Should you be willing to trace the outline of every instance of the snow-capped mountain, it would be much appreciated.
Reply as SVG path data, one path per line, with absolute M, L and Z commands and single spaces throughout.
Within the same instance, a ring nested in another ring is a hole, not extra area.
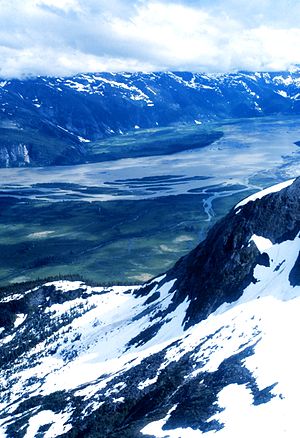
M 298 436 L 297 408 L 300 389 L 299 373 L 300 291 L 300 178 L 260 192 L 243 201 L 210 230 L 206 240 L 176 264 L 169 272 L 139 287 L 93 287 L 77 282 L 56 281 L 26 291 L 16 290 L 0 297 L 1 365 L 0 420 L 2 436 L 13 437 L 150 437 L 207 437 L 226 438 L 262 436 L 277 438 Z
M 187 123 L 200 124 L 206 121 L 220 118 L 255 117 L 277 114 L 300 114 L 300 69 L 291 72 L 255 73 L 244 72 L 212 75 L 184 72 L 139 73 L 105 73 L 83 74 L 72 77 L 40 77 L 21 80 L 0 80 L 0 166 L 68 164 L 83 162 L 87 159 L 87 147 L 89 142 L 114 134 L 120 134 L 133 129 L 165 126 L 177 123 Z

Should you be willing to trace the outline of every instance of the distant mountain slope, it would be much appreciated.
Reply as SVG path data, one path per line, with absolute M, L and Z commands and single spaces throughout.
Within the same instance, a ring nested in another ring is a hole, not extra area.
M 93 288 L 82 283 L 61 281 L 47 284 L 25 292 L 18 290 L 0 297 L 1 365 L 0 421 L 3 436 L 14 438 L 25 437 L 97 437 L 101 438 L 168 437 L 175 438 L 198 437 L 234 438 L 259 436 L 294 437 L 298 431 L 299 364 L 300 298 L 300 179 L 295 179 L 261 192 L 242 202 L 211 230 L 206 240 L 180 261 L 166 274 L 140 287 Z
M 119 134 L 133 129 L 158 127 L 181 123 L 197 123 L 220 118 L 255 117 L 277 114 L 300 114 L 300 69 L 292 72 L 264 73 L 249 73 L 245 72 L 209 75 L 184 72 L 138 73 L 106 73 L 84 74 L 68 78 L 41 77 L 22 80 L 0 80 L 0 166 L 64 164 L 78 162 L 84 162 L 88 154 L 88 141 L 95 141 L 113 134 Z M 29 131 L 23 141 L 13 131 L 9 139 L 3 129 L 11 128 L 13 124 L 18 130 Z M 49 137 L 59 144 L 63 141 L 65 148 L 58 147 L 58 152 L 48 145 Z M 41 149 L 38 155 L 36 149 Z

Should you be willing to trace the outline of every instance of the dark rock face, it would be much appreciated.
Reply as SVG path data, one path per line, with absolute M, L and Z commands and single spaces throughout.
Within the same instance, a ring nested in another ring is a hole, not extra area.
M 3 344 L 0 353 L 0 367 L 4 368 L 9 366 L 9 362 L 27 349 L 34 346 L 43 339 L 46 339 L 49 334 L 48 328 L 51 326 L 49 316 L 45 310 L 55 304 L 61 304 L 65 302 L 74 300 L 83 295 L 83 290 L 79 288 L 75 290 L 67 291 L 63 293 L 59 291 L 52 285 L 45 285 L 35 289 L 20 299 L 0 303 L 0 326 L 8 330 L 12 330 L 18 314 L 24 314 L 28 316 L 31 328 L 37 330 L 37 335 L 32 337 L 30 333 L 26 336 L 22 335 L 22 341 L 15 339 L 13 348 L 9 345 Z M 62 327 L 65 321 L 60 323 Z
M 204 373 L 189 382 L 185 382 L 178 390 L 172 401 L 177 405 L 176 410 L 172 413 L 164 428 L 166 432 L 170 429 L 175 429 L 181 427 L 187 428 L 190 427 L 195 430 L 199 429 L 204 432 L 215 431 L 222 429 L 223 425 L 215 420 L 209 421 L 209 418 L 221 411 L 217 404 L 217 394 L 225 387 L 230 384 L 247 385 L 251 391 L 254 401 L 254 405 L 266 403 L 273 397 L 271 391 L 275 385 L 273 385 L 260 391 L 255 380 L 249 371 L 243 365 L 243 360 L 253 354 L 253 347 L 248 347 L 240 353 L 233 356 L 221 363 L 217 371 L 210 373 Z
M 0 103 L 2 111 L 0 117 L 0 134 L 2 133 L 0 145 L 0 166 L 4 167 L 30 165 L 72 164 L 85 161 L 85 142 L 77 137 L 94 141 L 113 134 L 119 134 L 135 128 L 149 128 L 180 123 L 196 123 L 223 118 L 258 117 L 275 114 L 296 115 L 300 113 L 299 85 L 300 71 L 295 72 L 253 73 L 241 72 L 233 74 L 212 75 L 196 74 L 184 72 L 136 73 L 107 73 L 85 74 L 67 78 L 41 77 L 24 80 L 3 81 L 0 90 Z M 13 132 L 9 132 L 9 139 L 6 138 L 7 125 L 15 124 Z M 18 133 L 18 127 L 24 131 Z M 24 130 L 29 130 L 25 137 Z M 51 143 L 55 140 L 56 147 Z
M 279 259 L 273 260 L 271 254 L 261 253 L 251 239 L 254 234 L 271 240 L 274 244 L 293 240 L 298 236 L 300 225 L 300 177 L 289 187 L 238 207 L 212 228 L 205 241 L 177 263 L 163 278 L 154 280 L 134 291 L 119 292 L 109 288 L 103 290 L 93 289 L 83 283 L 74 286 L 50 283 L 27 290 L 20 295 L 4 295 L 0 307 L 0 325 L 5 329 L 0 338 L 6 340 L 0 351 L 0 365 L 7 384 L 2 402 L 8 402 L 6 410 L 0 413 L 0 420 L 5 420 L 7 438 L 22 438 L 35 416 L 49 410 L 56 415 L 67 414 L 68 428 L 61 431 L 59 436 L 66 438 L 130 438 L 146 436 L 140 431 L 153 422 L 164 419 L 162 429 L 167 437 L 169 431 L 179 428 L 190 428 L 204 432 L 217 431 L 227 427 L 222 413 L 226 408 L 218 398 L 223 390 L 233 391 L 231 385 L 249 393 L 252 405 L 258 407 L 273 400 L 289 400 L 284 391 L 279 392 L 284 384 L 278 372 L 272 373 L 273 357 L 263 365 L 271 367 L 267 382 L 261 385 L 259 371 L 262 358 L 261 351 L 270 343 L 276 345 L 274 357 L 287 362 L 297 355 L 297 330 L 292 330 L 283 323 L 279 328 L 282 340 L 271 326 L 268 332 L 265 323 L 278 322 L 279 300 L 272 309 L 272 290 L 280 274 L 281 266 L 289 257 L 284 248 Z M 260 297 L 259 286 L 253 300 L 243 303 L 193 327 L 193 324 L 205 318 L 221 304 L 237 300 L 249 283 L 259 281 L 254 278 L 254 269 L 257 264 L 264 266 L 270 276 L 265 296 Z M 284 285 L 281 292 L 292 292 L 293 287 L 299 285 L 299 257 L 292 243 L 291 250 L 294 267 L 288 263 L 289 282 L 283 267 Z M 59 364 L 52 375 L 54 379 L 73 377 L 70 386 L 47 386 L 47 380 L 57 359 Z M 79 364 L 87 360 L 92 355 L 92 376 L 81 381 Z M 24 370 L 29 377 L 23 384 L 23 390 L 12 403 L 4 397 L 15 397 L 14 389 Z M 46 374 L 29 373 L 42 363 L 44 358 L 53 360 Z M 53 423 L 51 419 L 38 424 L 36 436 L 43 436 Z M 282 307 L 283 321 L 297 316 L 297 312 L 290 313 Z M 283 356 L 282 350 L 287 339 L 292 347 Z M 183 332 L 181 327 L 187 305 L 185 324 L 190 330 Z M 182 307 L 183 312 L 176 307 L 187 298 L 191 301 Z M 114 354 L 106 356 L 116 342 L 117 346 Z M 293 297 L 292 308 L 300 301 Z M 67 374 L 59 375 L 62 366 Z M 119 368 L 114 366 L 119 359 Z
M 15 167 L 45 165 L 72 164 L 76 164 L 83 161 L 84 151 L 83 146 L 77 138 L 56 126 L 53 125 L 51 121 L 45 121 L 36 114 L 31 117 L 28 111 L 22 111 L 18 106 L 17 109 L 8 114 L 2 114 L 0 117 L 0 167 Z
M 84 422 L 78 421 L 70 432 L 63 435 L 64 438 L 79 438 L 83 436 L 89 438 L 117 438 L 121 436 L 125 438 L 141 438 L 145 436 L 139 432 L 145 424 L 165 417 L 170 409 L 176 406 L 163 428 L 168 437 L 168 430 L 179 428 L 190 428 L 204 432 L 215 431 L 222 429 L 224 425 L 215 420 L 209 419 L 222 410 L 217 403 L 218 394 L 222 389 L 231 384 L 246 385 L 250 390 L 254 400 L 254 405 L 268 403 L 273 397 L 271 392 L 277 383 L 260 390 L 255 379 L 247 368 L 243 365 L 243 361 L 254 353 L 254 347 L 245 347 L 243 351 L 223 361 L 215 372 L 202 372 L 197 376 L 186 380 L 184 376 L 193 370 L 193 361 L 187 354 L 177 362 L 173 363 L 161 373 L 156 384 L 141 393 L 135 390 L 137 383 L 147 370 L 152 370 L 153 376 L 163 357 L 161 353 L 144 360 L 140 366 L 126 374 L 127 388 L 124 395 L 127 400 L 123 405 L 114 406 L 106 402 Z M 80 404 L 78 404 L 78 414 L 80 411 Z
M 296 286 L 300 286 L 300 253 L 299 251 L 299 255 L 295 264 L 291 272 L 290 273 L 289 279 L 291 286 L 295 287 Z
M 188 296 L 191 300 L 186 317 L 186 325 L 189 326 L 205 318 L 218 307 L 225 302 L 231 302 L 238 299 L 247 285 L 256 281 L 253 276 L 253 270 L 257 264 L 266 265 L 266 260 L 260 253 L 254 243 L 249 241 L 254 233 L 269 239 L 274 243 L 280 243 L 286 240 L 293 240 L 299 232 L 300 224 L 300 177 L 293 184 L 277 193 L 269 194 L 258 200 L 249 202 L 240 208 L 232 211 L 212 228 L 205 240 L 189 254 L 178 261 L 168 274 L 167 279 L 178 278 L 172 289 L 177 290 L 174 301 L 180 303 Z M 299 258 L 291 274 L 291 285 L 299 284 Z

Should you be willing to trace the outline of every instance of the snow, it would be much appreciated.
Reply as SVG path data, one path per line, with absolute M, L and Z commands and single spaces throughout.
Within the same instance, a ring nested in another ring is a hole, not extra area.
M 164 274 L 158 277 L 155 277 L 150 283 L 150 284 L 155 283 L 157 283 L 155 282 L 159 283 L 165 279 L 166 278 L 166 274 Z
M 171 414 L 177 407 L 177 405 L 174 405 L 168 412 L 165 418 L 163 419 L 149 424 L 141 430 L 141 433 L 147 435 L 156 436 L 154 437 L 160 438 L 158 437 L 166 438 L 166 431 L 162 432 L 162 428 L 168 420 L 169 419 Z M 160 434 L 163 433 L 163 435 Z
M 65 85 L 79 92 L 84 92 L 90 94 L 95 94 L 104 95 L 103 91 L 107 86 L 113 88 L 119 88 L 121 93 L 123 93 L 123 97 L 138 101 L 140 100 L 150 104 L 149 106 L 153 105 L 153 103 L 149 97 L 141 89 L 134 85 L 129 85 L 124 82 L 119 82 L 115 80 L 108 79 L 100 75 L 91 75 L 91 76 L 84 74 L 76 77 L 75 80 L 66 80 Z M 123 78 L 127 79 L 131 77 L 123 73 Z M 81 82 L 88 82 L 88 84 Z M 152 93 L 154 92 L 149 89 Z
M 250 437 L 254 436 L 293 437 L 298 429 L 298 415 L 297 410 L 300 386 L 297 376 L 300 364 L 298 345 L 300 340 L 300 324 L 298 316 L 300 307 L 300 300 L 298 296 L 295 300 L 283 302 L 270 297 L 259 303 L 257 307 L 260 314 L 261 339 L 255 348 L 255 354 L 247 358 L 243 364 L 252 371 L 260 389 L 276 384 L 272 392 L 274 396 L 269 403 L 253 407 L 253 401 L 248 389 L 244 386 L 230 385 L 219 393 L 219 405 L 226 409 L 221 413 L 214 417 L 226 425 L 224 430 L 215 434 L 216 438 L 245 436 Z M 243 421 L 238 420 L 243 417 Z M 243 431 L 242 435 L 238 435 Z
M 300 239 L 299 235 L 292 241 L 287 241 L 274 245 L 266 239 L 253 235 L 260 248 L 269 254 L 271 267 L 257 266 L 253 273 L 258 282 L 249 284 L 238 301 L 222 305 L 205 320 L 188 330 L 185 335 L 181 336 L 177 345 L 169 348 L 165 356 L 165 360 L 160 369 L 191 351 L 191 356 L 200 366 L 187 377 L 194 377 L 203 372 L 213 373 L 226 358 L 244 350 L 248 346 L 253 346 L 254 354 L 244 358 L 244 366 L 252 373 L 260 390 L 275 384 L 272 393 L 274 397 L 267 404 L 253 405 L 253 397 L 246 385 L 228 385 L 218 395 L 218 404 L 223 410 L 209 420 L 215 419 L 224 424 L 224 428 L 218 431 L 204 433 L 190 428 L 170 430 L 162 430 L 168 418 L 149 423 L 141 432 L 158 437 L 184 438 L 195 437 L 237 438 L 241 436 L 249 438 L 255 436 L 292 437 L 298 428 L 298 417 L 297 410 L 300 387 L 298 372 L 300 365 L 300 358 L 298 346 L 300 342 L 300 321 L 298 317 L 300 310 L 300 286 L 290 287 L 289 274 L 297 259 L 300 248 Z M 195 348 L 201 344 L 201 349 L 195 354 Z
M 214 90 L 214 87 L 213 87 L 206 85 L 202 84 L 198 84 L 198 88 L 202 89 L 200 88 L 205 89 Z
M 142 390 L 151 385 L 152 385 L 157 382 L 158 378 L 158 375 L 152 379 L 146 379 L 144 382 L 140 382 L 137 389 Z
M 91 142 L 91 140 L 83 138 L 84 137 L 78 136 L 79 141 L 81 142 L 85 142 L 86 143 Z
M 172 72 L 167 72 L 168 75 L 173 79 L 182 85 L 189 88 L 201 90 L 203 89 L 210 90 L 215 90 L 215 87 L 208 85 L 202 83 L 203 79 L 207 79 L 209 80 L 214 79 L 220 75 L 210 75 L 194 74 L 190 81 L 184 80 L 183 78 Z
M 262 112 L 262 109 L 257 102 L 254 102 L 255 108 L 257 111 Z M 256 97 L 259 98 L 259 96 Z
M 246 198 L 240 202 L 235 206 L 235 209 L 245 205 L 251 201 L 256 201 L 254 200 L 260 199 L 269 194 L 273 193 L 278 192 L 291 185 L 292 185 L 295 180 L 296 179 L 291 179 L 278 184 L 272 186 L 254 194 Z
M 44 285 L 46 286 L 50 286 L 54 285 L 57 290 L 65 291 L 69 291 L 76 290 L 82 287 L 85 287 L 84 283 L 83 283 L 80 281 L 74 281 L 62 280 L 58 280 L 60 281 L 49 282 Z
M 58 128 L 71 135 L 75 135 L 74 134 L 65 128 L 61 127 L 63 126 L 57 125 Z
M 76 376 L 76 385 L 82 385 L 97 379 L 101 376 L 110 375 L 125 367 L 132 366 L 132 360 L 136 359 L 138 363 L 151 352 L 151 348 L 158 352 L 162 345 L 169 342 L 183 331 L 182 323 L 188 303 L 184 301 L 174 312 L 168 314 L 168 322 L 162 326 L 156 336 L 141 346 L 133 346 L 129 350 L 125 347 L 129 342 L 147 328 L 154 312 L 149 313 L 142 317 L 134 319 L 142 311 L 141 304 L 145 301 L 145 297 L 136 300 L 132 295 L 121 293 L 120 288 L 115 288 L 107 294 L 89 298 L 89 306 L 96 307 L 72 322 L 72 331 L 80 330 L 81 336 L 79 349 L 83 350 L 80 356 L 61 369 L 57 365 L 57 370 L 46 377 L 44 387 L 44 394 L 48 394 L 58 389 L 70 389 L 74 387 L 74 376 Z M 158 308 L 165 308 L 171 303 L 172 295 L 168 293 L 175 280 L 166 283 L 159 289 L 161 296 L 160 303 L 157 304 Z M 64 314 L 79 305 L 78 300 L 52 306 L 50 310 Z M 66 349 L 70 341 L 62 347 Z M 99 324 L 95 325 L 95 320 L 99 321 Z M 156 317 L 151 323 L 156 323 Z M 84 327 L 84 331 L 79 329 Z M 100 387 L 104 387 L 102 382 Z
M 147 86 L 146 88 L 154 95 L 157 95 L 157 91 L 156 93 L 151 87 Z
M 226 331 L 224 327 L 219 334 L 219 340 L 216 336 L 209 349 L 205 343 L 202 347 L 204 351 L 201 356 L 202 361 L 206 353 L 206 360 L 213 363 L 200 369 L 201 373 L 205 371 L 211 372 L 215 371 L 224 359 L 239 351 L 238 347 L 232 350 L 226 344 L 232 344 L 232 339 L 228 335 L 234 336 L 241 346 L 245 341 L 243 333 L 248 333 L 248 345 L 254 345 L 254 355 L 245 359 L 244 364 L 253 374 L 257 381 L 260 390 L 277 383 L 272 392 L 274 396 L 268 403 L 255 406 L 253 402 L 253 396 L 245 385 L 230 385 L 224 388 L 218 395 L 218 405 L 225 410 L 208 420 L 216 419 L 225 426 L 220 431 L 203 433 L 198 430 L 193 431 L 191 428 L 170 430 L 162 430 L 168 418 L 147 424 L 140 432 L 158 437 L 187 438 L 192 436 L 196 437 L 237 438 L 241 436 L 250 438 L 254 436 L 293 437 L 295 430 L 298 430 L 298 400 L 300 388 L 298 377 L 298 372 L 300 364 L 299 351 L 296 347 L 300 341 L 300 322 L 298 316 L 300 308 L 300 298 L 283 303 L 272 297 L 266 297 L 261 300 L 257 300 L 230 310 L 221 321 L 218 314 L 215 327 L 222 327 L 221 323 L 229 325 Z M 248 330 L 251 325 L 254 332 L 251 338 Z M 203 337 L 199 325 L 198 330 L 199 339 Z
M 251 283 L 244 291 L 243 295 L 237 302 L 229 304 L 224 304 L 216 311 L 219 313 L 227 310 L 233 306 L 236 306 L 240 303 L 246 303 L 258 297 L 268 296 L 272 296 L 282 301 L 290 300 L 296 298 L 300 292 L 300 287 L 291 287 L 289 279 L 289 275 L 297 260 L 300 248 L 300 240 L 299 235 L 292 241 L 285 241 L 279 244 L 275 244 L 263 251 L 268 254 L 270 262 L 270 267 L 259 265 L 256 266 L 254 270 L 254 276 L 258 283 Z
M 14 328 L 17 328 L 18 327 L 26 320 L 27 316 L 26 314 L 18 314 L 17 313 L 16 318 L 14 325 Z
M 78 92 L 88 92 L 90 90 L 90 86 L 87 86 L 79 82 L 73 81 L 71 80 L 67 80 L 64 84 L 75 90 Z
M 265 81 L 267 84 L 271 82 L 271 77 L 269 73 L 262 73 L 262 76 Z
M 124 397 L 119 397 L 121 398 L 113 398 L 113 403 L 124 403 L 125 399 Z
M 218 405 L 224 410 L 208 420 L 217 420 L 222 424 L 224 424 L 224 428 L 216 432 L 211 431 L 206 433 L 188 428 L 178 428 L 174 430 L 162 430 L 162 426 L 166 423 L 166 419 L 151 423 L 141 430 L 143 434 L 153 435 L 157 438 L 196 438 L 200 437 L 207 438 L 249 438 L 265 436 L 265 437 L 280 438 L 286 437 L 290 438 L 295 436 L 295 430 L 298 430 L 297 421 L 297 399 L 292 410 L 282 410 L 284 403 L 278 396 L 266 405 L 253 406 L 253 397 L 249 389 L 246 385 L 231 384 L 226 387 L 219 393 L 218 400 Z
M 22 294 L 18 294 L 19 293 L 15 294 L 9 295 L 8 296 L 1 299 L 0 302 L 1 303 L 6 303 L 11 301 L 15 301 L 20 299 L 23 298 L 24 295 Z
M 19 398 L 24 392 L 32 396 L 41 394 L 47 395 L 59 390 L 68 390 L 78 388 L 76 395 L 81 395 L 89 399 L 98 391 L 106 388 L 111 380 L 119 373 L 138 365 L 143 359 L 167 346 L 174 338 L 183 333 L 182 324 L 188 302 L 182 303 L 178 310 L 168 314 L 165 318 L 165 322 L 154 337 L 144 344 L 133 344 L 128 348 L 129 342 L 151 325 L 157 323 L 160 319 L 156 314 L 167 308 L 171 303 L 173 295 L 169 293 L 176 279 L 163 284 L 159 289 L 157 284 L 153 284 L 153 291 L 160 291 L 160 299 L 148 306 L 148 312 L 144 304 L 146 298 L 142 296 L 138 298 L 128 291 L 128 287 L 98 288 L 92 288 L 79 282 L 58 281 L 47 283 L 46 286 L 53 285 L 62 292 L 81 288 L 85 293 L 85 298 L 79 298 L 59 304 L 55 304 L 45 310 L 55 324 L 69 315 L 74 315 L 73 319 L 55 332 L 55 342 L 42 341 L 30 351 L 29 356 L 23 358 L 18 369 L 18 380 L 13 379 L 13 369 L 11 377 L 5 376 L 5 388 L 11 388 L 10 395 L 11 406 L 18 402 Z M 30 393 L 28 383 L 33 376 L 37 379 L 35 384 L 30 383 Z M 64 354 L 75 351 L 75 355 L 70 358 Z M 91 403 L 96 409 L 99 403 L 94 403 L 91 399 Z M 8 342 L 12 339 L 8 337 L 1 341 Z M 0 408 L 5 409 L 6 401 Z M 55 353 L 49 353 L 55 349 Z M 28 368 L 28 359 L 30 364 Z
M 262 254 L 266 250 L 272 247 L 273 243 L 268 239 L 261 236 L 257 236 L 255 233 L 250 239 L 249 242 L 253 241 L 257 247 L 257 248 Z
M 15 335 L 15 332 L 14 334 L 6 336 L 6 337 L 0 340 L 0 346 L 4 344 L 6 344 L 10 342 L 14 339 Z
M 35 438 L 41 426 L 51 424 L 50 428 L 43 434 L 43 438 L 54 438 L 61 434 L 65 433 L 71 429 L 71 425 L 65 424 L 71 415 L 64 413 L 55 413 L 49 410 L 44 410 L 33 416 L 29 420 L 29 425 L 27 429 L 26 434 L 23 438 Z
M 207 434 L 202 434 L 199 430 L 195 430 L 191 428 L 179 428 L 175 430 L 164 430 L 162 429 L 166 422 L 167 422 L 168 418 L 166 417 L 165 419 L 154 422 L 149 424 L 141 430 L 141 433 L 145 435 L 152 436 L 156 438 L 199 438 L 197 437 L 207 436 Z M 239 437 L 232 437 L 227 438 L 241 438 Z
M 29 152 L 26 145 L 22 145 L 23 149 L 24 162 L 28 164 L 30 163 L 30 159 Z
M 277 93 L 283 97 L 286 97 L 284 98 L 288 97 L 288 95 L 286 91 L 282 90 L 278 90 Z
M 144 375 L 134 389 L 142 391 L 156 383 L 161 371 L 188 354 L 193 367 L 186 378 L 190 379 L 204 372 L 214 373 L 224 360 L 252 346 L 253 354 L 243 359 L 243 364 L 255 378 L 259 391 L 276 383 L 272 391 L 273 398 L 267 404 L 253 405 L 253 397 L 247 385 L 227 385 L 218 394 L 218 404 L 223 410 L 212 418 L 224 424 L 224 428 L 218 431 L 204 433 L 190 428 L 167 431 L 163 428 L 176 405 L 161 419 L 151 422 L 142 429 L 141 434 L 161 437 L 182 438 L 199 437 L 232 438 L 260 436 L 264 434 L 273 438 L 293 437 L 298 429 L 297 412 L 300 384 L 298 377 L 300 364 L 299 346 L 300 342 L 300 286 L 291 287 L 289 277 L 298 257 L 300 248 L 300 234 L 293 239 L 278 243 L 273 243 L 265 237 L 254 233 L 248 242 L 254 242 L 260 252 L 267 252 L 271 266 L 256 265 L 253 272 L 256 282 L 250 283 L 236 302 L 224 303 L 206 319 L 184 331 L 183 324 L 189 304 L 188 298 L 162 318 L 161 314 L 171 305 L 174 294 L 175 278 L 163 283 L 165 275 L 153 279 L 148 285 L 154 286 L 147 296 L 136 296 L 133 292 L 138 287 L 127 287 L 93 288 L 81 282 L 58 281 L 47 283 L 61 292 L 80 289 L 85 292 L 83 297 L 50 306 L 46 311 L 54 326 L 59 327 L 51 338 L 42 341 L 29 351 L 26 357 L 20 357 L 15 369 L 8 370 L 1 378 L 3 393 L 1 409 L 6 422 L 14 418 L 14 412 L 23 396 L 47 395 L 59 390 L 72 390 L 74 395 L 83 397 L 87 404 L 83 416 L 103 405 L 103 399 L 99 400 L 99 394 L 109 398 L 114 403 L 124 403 L 126 395 L 126 373 L 157 352 L 161 352 L 163 359 L 158 365 L 156 374 Z M 68 422 L 73 412 L 54 413 L 47 409 L 31 415 L 25 438 L 37 436 L 40 425 L 52 424 L 44 436 L 49 438 L 62 434 L 71 428 Z M 159 329 L 150 339 L 146 338 L 144 343 L 131 342 L 148 328 L 161 322 Z M 291 185 L 294 179 L 268 189 L 250 197 L 261 197 Z M 26 314 L 17 314 L 16 326 L 26 327 Z M 160 296 L 155 302 L 145 305 L 145 301 L 158 291 Z M 15 333 L 1 340 L 10 343 Z M 68 320 L 62 327 L 58 324 L 64 317 Z M 77 352 L 70 358 L 66 353 Z M 117 383 L 112 381 L 117 377 L 121 380 Z M 37 383 L 31 383 L 34 376 Z
M 111 389 L 105 392 L 105 396 L 109 396 L 113 394 L 117 394 L 122 390 L 125 388 L 126 388 L 127 384 L 124 382 L 119 382 Z
M 246 73 L 248 74 L 244 73 L 244 76 L 257 82 L 257 74 L 252 74 Z
M 273 78 L 273 82 L 277 83 L 278 84 L 282 84 L 286 86 L 293 84 L 293 78 L 290 76 L 289 76 L 285 78 L 283 76 L 279 75 L 274 77 Z

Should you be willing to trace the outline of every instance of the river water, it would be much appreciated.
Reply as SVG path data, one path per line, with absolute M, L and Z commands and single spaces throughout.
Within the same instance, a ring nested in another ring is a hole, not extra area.
M 216 124 L 224 133 L 224 137 L 207 147 L 170 155 L 118 160 L 110 162 L 86 164 L 73 166 L 59 166 L 55 167 L 0 169 L 0 190 L 3 197 L 7 191 L 11 195 L 55 201 L 71 199 L 91 201 L 98 200 L 151 198 L 173 194 L 211 192 L 211 198 L 206 207 L 209 215 L 210 202 L 214 197 L 228 195 L 231 191 L 242 191 L 246 189 L 256 189 L 300 175 L 300 148 L 294 143 L 300 140 L 300 119 L 287 117 L 273 118 L 248 119 Z M 62 186 L 63 183 L 76 184 L 75 188 Z M 95 193 L 85 189 L 91 187 L 98 188 Z M 51 186 L 44 186 L 50 182 Z M 41 187 L 35 185 L 41 183 Z

